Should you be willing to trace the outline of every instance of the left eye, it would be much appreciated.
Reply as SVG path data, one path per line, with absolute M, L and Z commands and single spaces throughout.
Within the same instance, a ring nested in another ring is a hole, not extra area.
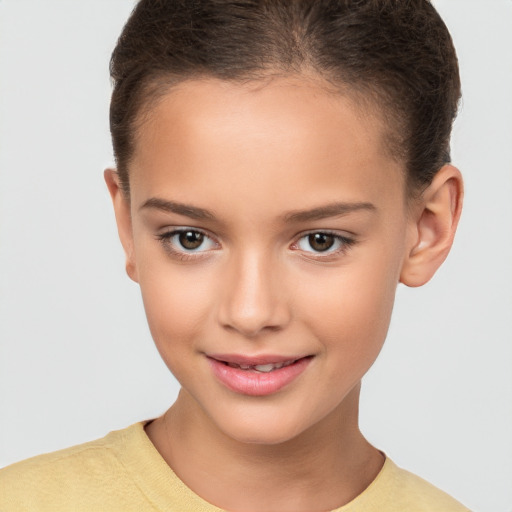
M 306 235 L 300 238 L 296 245 L 298 249 L 306 252 L 323 253 L 334 253 L 342 251 L 353 243 L 353 240 L 347 238 L 340 235 L 336 235 L 331 233 L 319 232 L 314 232 Z

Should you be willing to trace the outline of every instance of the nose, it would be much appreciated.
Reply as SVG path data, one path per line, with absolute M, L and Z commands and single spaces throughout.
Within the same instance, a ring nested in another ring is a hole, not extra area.
M 254 252 L 229 262 L 228 278 L 222 280 L 223 289 L 218 311 L 219 321 L 224 328 L 237 332 L 245 337 L 254 338 L 268 331 L 277 331 L 283 329 L 290 320 L 290 313 L 283 276 L 276 265 L 266 257 Z

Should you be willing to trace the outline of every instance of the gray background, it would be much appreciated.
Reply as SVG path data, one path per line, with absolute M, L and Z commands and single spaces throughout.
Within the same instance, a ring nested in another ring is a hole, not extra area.
M 107 432 L 162 413 L 174 399 L 178 387 L 157 354 L 148 331 L 137 286 L 125 276 L 123 257 L 101 171 L 113 163 L 107 122 L 109 97 L 108 60 L 116 39 L 133 5 L 132 0 L 0 0 L 0 465 L 102 436 Z M 479 512 L 512 512 L 512 2 L 508 0 L 436 0 L 436 4 L 452 32 L 459 55 L 465 98 L 453 136 L 453 159 L 467 180 L 465 209 L 452 254 L 432 282 L 419 290 L 400 287 L 388 341 L 378 362 L 364 380 L 361 425 L 368 438 L 401 465 L 425 477 Z

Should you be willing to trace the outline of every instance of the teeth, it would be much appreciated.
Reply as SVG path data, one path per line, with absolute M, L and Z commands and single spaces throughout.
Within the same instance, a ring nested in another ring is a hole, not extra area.
M 275 369 L 279 369 L 290 365 L 294 363 L 296 361 L 293 360 L 285 362 L 272 364 L 259 365 L 255 365 L 253 368 L 257 371 L 267 373 Z
M 255 365 L 254 368 L 256 371 L 267 373 L 279 367 L 281 367 L 282 367 L 282 363 L 280 366 L 278 365 L 270 364 L 267 364 L 263 365 Z
M 278 363 L 272 363 L 259 365 L 255 365 L 239 364 L 229 362 L 225 364 L 233 368 L 238 368 L 244 370 L 254 370 L 259 372 L 266 373 L 273 371 L 273 370 L 282 368 L 292 364 L 296 361 L 294 360 Z

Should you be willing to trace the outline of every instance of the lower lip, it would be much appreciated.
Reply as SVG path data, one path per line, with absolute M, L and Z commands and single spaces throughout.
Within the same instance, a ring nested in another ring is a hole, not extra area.
M 251 396 L 266 396 L 278 392 L 293 381 L 304 372 L 311 361 L 312 357 L 305 357 L 288 366 L 265 373 L 252 370 L 244 370 L 229 366 L 222 362 L 212 358 L 208 358 L 209 363 L 215 376 L 229 389 L 238 393 Z

